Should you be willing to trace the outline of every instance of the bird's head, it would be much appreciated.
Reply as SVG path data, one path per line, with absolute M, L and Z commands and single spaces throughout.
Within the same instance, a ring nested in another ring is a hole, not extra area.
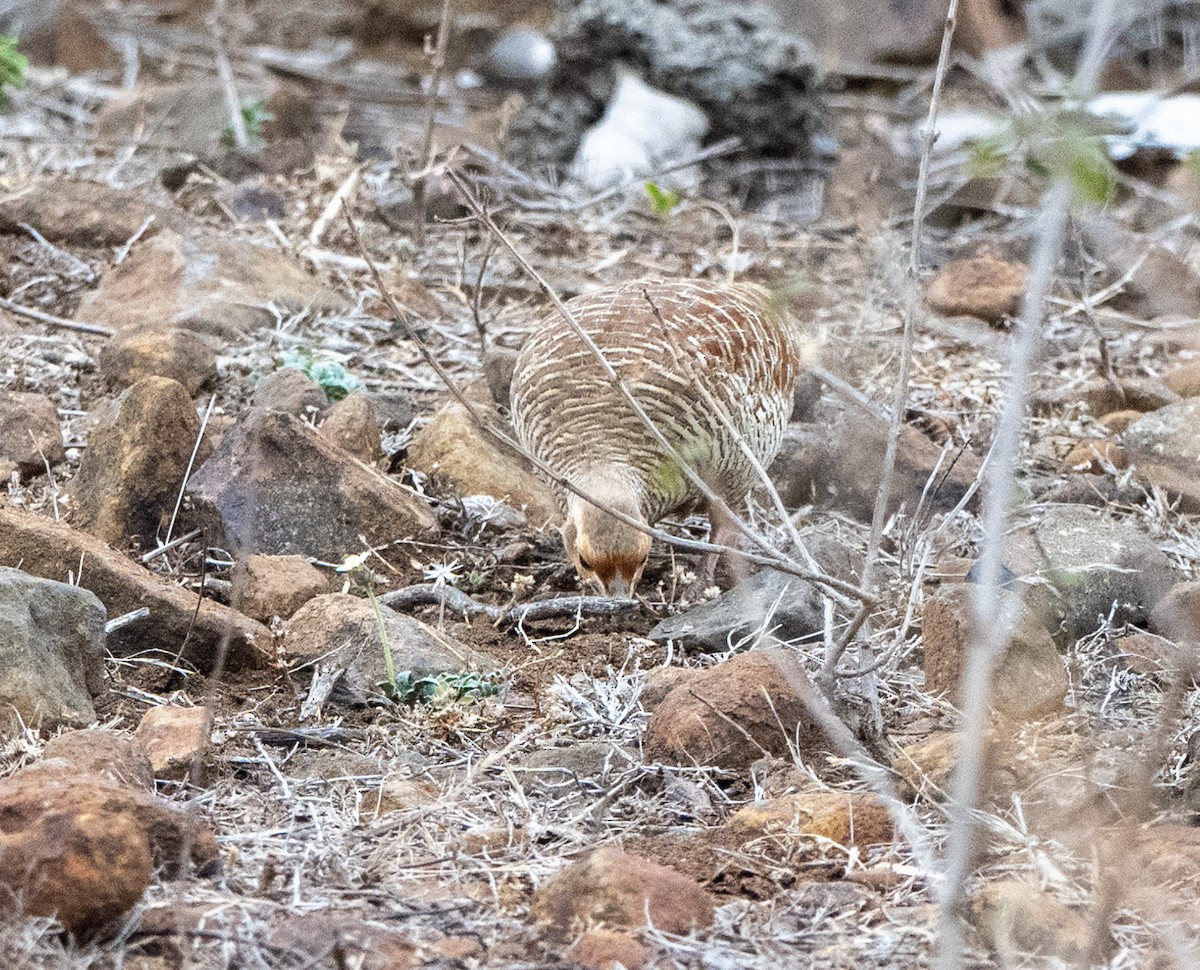
M 572 493 L 567 502 L 567 516 L 561 531 L 566 551 L 584 584 L 599 588 L 605 595 L 631 597 L 642 575 L 652 543 L 651 537 Z M 606 505 L 639 521 L 644 521 L 635 496 L 618 490 L 607 492 L 597 490 L 588 492 Z

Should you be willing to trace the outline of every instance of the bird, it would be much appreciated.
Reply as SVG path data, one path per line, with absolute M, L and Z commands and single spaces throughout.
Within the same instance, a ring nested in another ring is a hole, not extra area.
M 734 527 L 721 503 L 743 506 L 758 473 L 746 450 L 765 468 L 778 453 L 793 406 L 793 390 L 804 368 L 804 344 L 799 328 L 768 289 L 755 283 L 653 278 L 628 281 L 574 297 L 563 304 L 580 330 L 556 307 L 537 318 L 516 358 L 508 397 L 515 438 L 555 487 L 564 518 L 560 530 L 566 552 L 583 583 L 609 596 L 633 597 L 651 549 L 652 536 L 610 513 L 614 511 L 647 528 L 666 516 L 707 511 L 716 543 Z M 614 382 L 598 352 L 661 434 L 661 441 Z M 685 462 L 722 502 L 712 503 L 682 469 Z M 564 479 L 597 504 L 562 486 Z

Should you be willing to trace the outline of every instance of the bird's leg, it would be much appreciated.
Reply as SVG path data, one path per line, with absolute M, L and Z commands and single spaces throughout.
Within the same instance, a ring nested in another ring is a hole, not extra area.
M 730 580 L 730 585 L 734 585 L 745 578 L 745 564 L 739 557 L 714 550 L 706 553 L 701 562 L 696 579 L 688 588 L 688 599 L 695 600 L 702 598 L 704 591 L 715 584 L 718 566 L 722 565 Z M 739 547 L 741 535 L 732 516 L 724 502 L 709 503 L 707 511 L 710 522 L 710 542 L 715 545 Z

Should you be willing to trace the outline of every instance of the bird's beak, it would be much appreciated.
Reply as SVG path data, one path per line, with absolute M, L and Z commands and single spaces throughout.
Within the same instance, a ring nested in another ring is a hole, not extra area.
M 630 583 L 622 576 L 618 574 L 611 580 L 606 590 L 607 595 L 614 598 L 629 599 L 633 597 L 632 588 Z

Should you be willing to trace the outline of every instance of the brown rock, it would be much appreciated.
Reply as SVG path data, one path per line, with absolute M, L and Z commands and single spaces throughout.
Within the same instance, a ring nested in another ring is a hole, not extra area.
M 1013 626 L 1009 641 L 993 672 L 991 703 L 994 708 L 1016 718 L 1034 718 L 1056 712 L 1062 708 L 1068 686 L 1066 670 L 1050 635 L 1024 606 L 1018 594 L 1001 589 L 996 591 L 1002 616 Z M 926 691 L 956 697 L 972 641 L 974 584 L 944 587 L 926 602 L 922 624 Z
M 267 410 L 282 412 L 303 418 L 320 417 L 330 408 L 327 396 L 321 385 L 303 371 L 294 367 L 284 367 L 265 376 L 255 388 L 252 398 L 253 406 Z
M 1195 359 L 1186 363 L 1180 364 L 1163 374 L 1162 379 L 1164 384 L 1182 398 L 1188 398 L 1200 396 L 1200 359 Z
M 1179 501 L 1181 510 L 1190 513 L 1200 512 L 1200 398 L 1189 398 L 1147 415 L 1125 430 L 1123 438 L 1128 457 L 1141 477 Z
M 333 445 L 306 423 L 290 415 L 252 408 L 234 428 L 225 432 L 219 450 L 192 476 L 187 489 L 201 517 L 211 525 L 210 542 L 219 542 L 239 556 L 256 553 L 297 554 L 337 563 L 361 549 L 364 541 L 374 546 L 405 538 L 426 538 L 437 533 L 436 520 L 426 504 L 392 481 Z
M 321 433 L 330 441 L 360 460 L 368 464 L 373 464 L 383 457 L 380 426 L 370 399 L 363 393 L 352 393 L 333 405 L 320 429 Z
M 811 690 L 807 677 L 795 654 L 784 648 L 755 649 L 702 672 L 672 690 L 653 712 L 643 740 L 646 760 L 666 763 L 715 765 L 728 770 L 743 771 L 765 754 L 788 756 L 790 744 L 798 740 L 802 752 L 810 753 L 822 745 L 822 736 L 810 717 L 800 692 Z
M 753 837 L 752 833 L 764 834 L 777 833 L 818 837 L 848 848 L 854 846 L 863 849 L 871 845 L 890 844 L 893 839 L 892 820 L 885 804 L 870 794 L 823 792 L 802 792 L 768 800 L 764 803 L 747 805 L 737 811 L 726 824 L 727 829 L 744 833 L 747 838 Z
M 901 746 L 894 760 L 892 767 L 906 783 L 911 793 L 941 798 L 947 795 L 958 758 L 961 745 L 961 736 L 956 731 L 935 731 L 926 737 Z
M 97 719 L 91 699 L 104 691 L 105 610 L 96 596 L 73 585 L 45 580 L 15 569 L 0 567 L 0 707 L 17 713 L 27 725 L 48 732 L 64 725 L 83 726 Z
M 642 690 L 639 697 L 645 710 L 652 712 L 669 694 L 672 690 L 696 676 L 700 672 L 693 668 L 677 667 L 655 667 L 647 671 Z
M 115 654 L 158 650 L 173 660 L 186 645 L 182 658 L 209 672 L 221 657 L 227 670 L 264 664 L 273 639 L 269 629 L 210 599 L 201 600 L 198 613 L 196 595 L 134 563 L 91 536 L 41 516 L 0 508 L 0 566 L 21 563 L 25 572 L 50 579 L 75 577 L 78 585 L 93 592 L 105 604 L 110 618 L 147 606 L 151 616 L 108 634 L 107 647 Z
M 389 775 L 375 792 L 364 798 L 359 820 L 366 822 L 388 813 L 403 812 L 423 814 L 436 804 L 441 794 L 437 786 L 430 782 L 414 778 Z
M 713 901 L 709 894 L 692 880 L 674 870 L 616 848 L 602 848 L 573 863 L 553 877 L 535 893 L 530 916 L 559 939 L 570 938 L 578 927 L 598 926 L 610 929 L 633 929 L 647 925 L 647 915 L 651 924 L 662 932 L 681 935 L 711 925 L 714 913 Z
M 146 188 L 120 189 L 102 183 L 48 178 L 38 180 L 0 199 L 0 232 L 25 233 L 22 224 L 30 225 L 51 242 L 70 245 L 113 247 L 124 245 L 151 219 L 142 237 L 142 242 L 165 227 L 184 231 L 193 223 L 186 215 L 168 204 L 156 205 L 148 202 Z
M 1106 474 L 1108 467 L 1121 470 L 1129 466 L 1121 445 L 1107 439 L 1090 439 L 1079 442 L 1071 449 L 1064 460 L 1064 466 L 1070 470 L 1096 474 Z
M 632 933 L 617 930 L 601 929 L 590 929 L 581 934 L 564 955 L 573 964 L 592 970 L 616 970 L 621 967 L 630 970 L 641 970 L 648 965 L 651 955 L 650 948 Z
M 439 410 L 414 440 L 409 453 L 409 464 L 413 468 L 449 482 L 461 496 L 483 494 L 506 500 L 512 505 L 525 511 L 533 525 L 538 526 L 560 519 L 559 506 L 550 489 L 535 476 L 526 460 L 477 427 L 461 404 L 452 401 Z M 501 420 L 494 406 L 477 402 L 476 407 L 490 420 L 501 426 Z
M 300 914 L 288 914 L 270 933 L 271 947 L 287 954 L 296 961 L 314 966 L 340 966 L 361 968 L 365 970 L 414 970 L 423 964 L 412 941 L 405 935 L 370 923 L 350 913 L 317 911 Z
M 1038 414 L 1061 408 L 1068 408 L 1080 404 L 1090 415 L 1105 415 L 1121 411 L 1152 412 L 1179 401 L 1179 396 L 1158 379 L 1144 378 L 1124 378 L 1115 384 L 1103 378 L 1095 378 L 1079 386 L 1060 388 L 1041 392 L 1033 396 L 1032 407 Z
M 1094 216 L 1079 220 L 1084 245 L 1103 262 L 1107 264 L 1113 278 L 1121 277 L 1132 269 L 1132 276 L 1112 302 L 1115 307 L 1146 319 L 1158 317 L 1200 318 L 1200 280 L 1187 264 L 1168 249 L 1124 228 L 1108 216 Z
M 1015 879 L 984 886 L 971 902 L 972 917 L 986 946 L 991 950 L 1008 958 L 1015 953 L 1035 953 L 1056 958 L 1069 964 L 1090 965 L 1092 934 L 1088 921 L 1049 894 Z
M 1168 681 L 1182 674 L 1186 674 L 1195 681 L 1200 660 L 1194 649 L 1185 648 L 1166 638 L 1142 630 L 1132 634 L 1114 639 L 1112 646 L 1128 668 L 1136 673 Z M 1171 598 L 1169 594 L 1160 604 Z
M 135 731 L 135 742 L 150 760 L 156 779 L 182 779 L 188 777 L 194 763 L 201 765 L 210 744 L 213 720 L 211 709 L 206 706 L 186 707 L 161 705 L 147 709 Z
M 329 591 L 330 583 L 326 576 L 305 557 L 296 555 L 281 556 L 254 554 L 236 564 L 232 573 L 233 605 L 242 613 L 261 622 L 269 622 L 272 617 L 288 618 L 313 597 Z
M 964 315 L 977 317 L 993 323 L 998 323 L 1018 312 L 1025 289 L 1028 268 L 1023 264 L 1003 259 L 993 255 L 981 255 L 973 258 L 956 260 L 945 265 L 927 284 L 925 298 L 932 309 L 945 315 Z
M 859 411 L 842 410 L 822 405 L 813 424 L 793 424 L 786 430 L 781 451 L 768 471 L 786 505 L 792 508 L 814 503 L 842 510 L 869 522 L 882 480 L 883 464 L 889 426 L 882 418 Z M 903 506 L 914 511 L 925 494 L 925 507 L 946 513 L 954 508 L 972 486 L 980 469 L 980 460 L 970 451 L 955 452 L 939 464 L 942 448 L 916 429 L 905 425 L 901 432 L 889 509 L 891 513 Z M 935 487 L 926 489 L 935 467 L 940 467 Z M 973 508 L 977 498 L 967 505 Z
M 0 781 L 0 881 L 21 897 L 25 914 L 53 915 L 75 932 L 89 932 L 119 915 L 135 904 L 148 884 L 153 866 L 170 878 L 182 873 L 189 861 L 202 873 L 219 866 L 216 838 L 191 815 L 152 795 L 79 774 L 69 763 L 58 760 L 37 764 Z
M 1144 412 L 1132 409 L 1124 409 L 1106 413 L 1098 419 L 1099 423 L 1115 434 L 1119 434 L 1142 417 Z
M 43 395 L 0 390 L 0 464 L 6 460 L 15 465 L 23 477 L 32 477 L 44 473 L 48 464 L 52 466 L 66 459 L 57 409 L 53 401 Z
M 104 344 L 100 353 L 99 369 L 112 387 L 124 389 L 148 377 L 171 379 L 181 384 L 189 396 L 194 396 L 207 384 L 214 383 L 217 377 L 216 352 L 208 341 L 186 329 L 175 327 L 143 326 L 118 333 Z
M 80 468 L 70 487 L 77 506 L 73 524 L 113 546 L 122 548 L 133 535 L 144 548 L 153 548 L 159 530 L 164 530 L 177 500 L 200 429 L 200 423 L 188 392 L 178 382 L 160 377 L 147 377 L 129 388 L 118 398 L 115 414 L 92 430 Z M 206 450 L 202 441 L 199 459 L 203 460 Z
M 378 611 L 367 600 L 347 594 L 335 593 L 314 597 L 290 619 L 285 644 L 289 664 L 298 677 L 308 680 L 318 665 L 341 671 L 331 698 L 338 703 L 361 704 L 378 698 L 387 678 L 383 638 L 390 647 L 394 672 L 409 672 L 415 678 L 467 670 L 495 671 L 500 667 L 496 660 L 415 619 L 379 604 Z
M 98 288 L 86 294 L 78 310 L 78 319 L 119 330 L 148 326 L 173 326 L 230 340 L 258 326 L 272 325 L 277 319 L 268 307 L 330 309 L 342 306 L 341 299 L 329 293 L 292 258 L 276 250 L 255 245 L 238 237 L 192 232 L 182 235 L 166 230 L 134 247 L 128 259 L 105 274 Z
M 1150 630 L 1179 643 L 1189 642 L 1200 646 L 1200 580 L 1175 584 L 1155 606 L 1150 615 Z
M 43 749 L 43 761 L 61 760 L 69 766 L 70 773 L 76 776 L 89 775 L 117 785 L 153 793 L 155 789 L 154 771 L 145 753 L 129 738 L 111 731 L 99 728 L 66 732 L 50 739 Z

